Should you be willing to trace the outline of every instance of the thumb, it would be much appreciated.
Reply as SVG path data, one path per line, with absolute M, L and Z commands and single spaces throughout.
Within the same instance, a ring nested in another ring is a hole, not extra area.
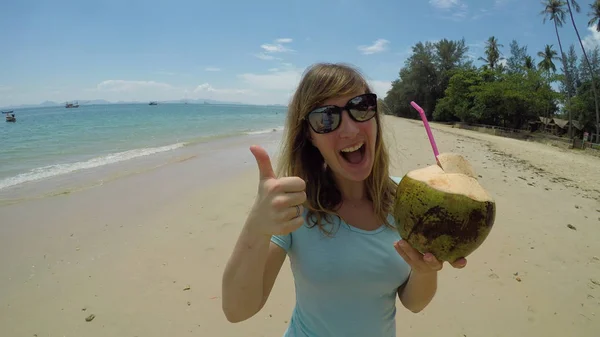
M 254 156 L 258 165 L 259 170 L 259 174 L 260 180 L 263 180 L 271 178 L 276 178 L 269 156 L 265 149 L 256 145 L 250 146 L 250 150 Z

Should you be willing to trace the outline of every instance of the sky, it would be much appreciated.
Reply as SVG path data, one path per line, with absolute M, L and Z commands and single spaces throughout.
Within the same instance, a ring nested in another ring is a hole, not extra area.
M 305 68 L 316 62 L 341 62 L 353 64 L 361 70 L 379 96 L 384 97 L 416 42 L 465 38 L 474 59 L 483 56 L 484 41 L 494 34 L 502 45 L 503 56 L 509 57 L 509 43 L 515 38 L 534 57 L 547 43 L 559 50 L 552 22 L 543 22 L 541 1 L 527 0 L 272 0 L 155 1 L 105 0 L 101 1 L 21 0 L 2 3 L 0 14 L 0 106 L 41 103 L 48 100 L 62 103 L 75 100 L 141 101 L 183 99 L 209 99 L 256 104 L 287 104 Z M 590 0 L 579 0 L 582 10 L 575 19 L 586 46 L 600 45 L 600 34 L 587 26 Z M 578 43 L 569 20 L 559 31 L 566 52 L 570 43 Z

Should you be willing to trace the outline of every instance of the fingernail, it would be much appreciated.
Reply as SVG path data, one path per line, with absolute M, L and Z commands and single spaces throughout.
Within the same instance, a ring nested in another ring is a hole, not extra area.
M 398 244 L 401 246 L 405 246 L 406 245 L 404 241 L 405 240 L 400 240 Z

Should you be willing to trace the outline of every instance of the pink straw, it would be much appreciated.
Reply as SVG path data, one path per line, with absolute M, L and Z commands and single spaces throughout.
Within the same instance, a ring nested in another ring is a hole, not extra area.
M 436 144 L 434 139 L 428 122 L 424 111 L 418 104 L 413 101 L 409 102 L 412 106 L 414 108 L 418 111 L 420 115 L 424 125 L 431 145 L 437 162 L 437 158 L 439 154 Z

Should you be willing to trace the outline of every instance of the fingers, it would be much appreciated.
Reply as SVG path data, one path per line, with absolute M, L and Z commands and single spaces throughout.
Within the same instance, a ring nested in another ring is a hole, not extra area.
M 408 244 L 405 240 L 400 240 L 398 244 L 399 248 L 401 248 L 403 252 L 407 255 L 409 259 L 416 262 L 421 261 L 422 261 L 423 257 L 423 255 L 415 249 Z
M 265 180 L 271 178 L 276 178 L 269 156 L 265 149 L 259 146 L 254 145 L 249 148 L 256 160 L 258 166 L 259 172 L 259 176 L 260 180 Z
M 467 260 L 464 258 L 460 258 L 455 261 L 451 263 L 450 263 L 452 267 L 459 269 L 461 269 L 465 267 L 467 263 Z
M 420 271 L 438 271 L 442 269 L 443 263 L 438 260 L 434 255 L 430 253 L 422 254 L 419 251 L 412 247 L 404 240 L 400 240 L 394 244 L 395 249 L 408 264 L 414 269 Z
M 284 218 L 281 220 L 286 221 L 291 220 L 297 217 L 303 218 L 302 217 L 302 213 L 303 215 L 304 208 L 302 205 L 298 205 L 298 207 L 294 206 L 286 208 L 284 211 Z
M 290 192 L 292 193 L 287 193 L 276 196 L 273 200 L 273 206 L 277 209 L 283 209 L 297 205 L 303 204 L 306 200 L 306 192 Z
M 441 270 L 443 266 L 442 262 L 439 261 L 434 255 L 430 253 L 427 253 L 423 255 L 423 258 L 425 262 L 429 267 L 430 268 L 434 270 Z
M 267 188 L 272 192 L 283 192 L 287 193 L 292 192 L 301 192 L 305 191 L 306 187 L 306 182 L 302 178 L 296 177 L 283 177 L 278 179 L 271 182 Z

